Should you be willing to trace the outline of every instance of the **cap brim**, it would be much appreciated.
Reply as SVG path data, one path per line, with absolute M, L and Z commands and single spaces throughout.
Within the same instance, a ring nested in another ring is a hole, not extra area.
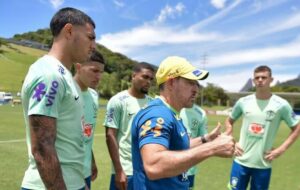
M 197 70 L 199 69 L 195 70 L 191 72 L 187 73 L 183 75 L 181 75 L 181 77 L 192 80 L 203 80 L 207 78 L 209 74 L 209 72 L 204 70 Z

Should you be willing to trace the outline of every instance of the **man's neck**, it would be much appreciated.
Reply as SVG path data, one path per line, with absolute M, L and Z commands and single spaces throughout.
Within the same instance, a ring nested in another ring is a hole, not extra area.
M 48 54 L 49 55 L 54 57 L 60 61 L 67 69 L 71 71 L 71 70 L 73 63 L 71 60 L 70 56 L 69 56 L 68 52 L 64 51 L 67 48 L 64 48 L 58 44 L 54 43 L 53 44 L 53 45 L 50 50 Z
M 257 90 L 255 94 L 257 99 L 261 99 L 264 100 L 268 99 L 272 96 L 272 92 L 269 90 Z
M 80 87 L 81 91 L 87 91 L 88 87 L 82 83 L 77 75 L 76 76 L 75 74 L 74 79 L 78 85 Z
M 182 108 L 182 106 L 178 105 L 178 102 L 176 101 L 172 101 L 175 99 L 173 98 L 172 98 L 170 94 L 162 92 L 160 94 L 160 98 L 175 110 L 178 112 L 180 112 L 180 111 Z
M 128 90 L 128 93 L 132 96 L 136 98 L 141 99 L 145 98 L 145 94 L 137 91 L 132 87 L 131 86 Z

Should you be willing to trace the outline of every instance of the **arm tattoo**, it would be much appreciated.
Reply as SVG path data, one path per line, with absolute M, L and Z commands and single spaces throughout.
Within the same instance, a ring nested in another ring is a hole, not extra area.
M 39 173 L 44 184 L 47 189 L 58 189 L 63 190 L 67 188 L 64 182 L 60 165 L 59 161 L 55 147 L 56 133 L 56 119 L 51 117 L 39 115 L 30 115 L 29 118 L 30 131 L 31 139 L 31 143 L 32 153 L 36 162 Z

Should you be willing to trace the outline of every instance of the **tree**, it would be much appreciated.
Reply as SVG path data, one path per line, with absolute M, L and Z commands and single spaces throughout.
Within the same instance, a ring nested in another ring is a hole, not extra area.
M 223 105 L 224 105 L 224 107 L 229 99 L 228 95 L 225 92 L 222 88 L 214 85 L 215 84 L 209 83 L 208 83 L 206 87 L 203 90 L 203 91 L 200 91 L 197 97 L 196 102 L 197 104 L 201 104 L 201 93 L 203 92 L 203 98 L 204 102 L 203 103 L 208 106 L 217 105 L 218 103 L 219 100 L 222 106 Z

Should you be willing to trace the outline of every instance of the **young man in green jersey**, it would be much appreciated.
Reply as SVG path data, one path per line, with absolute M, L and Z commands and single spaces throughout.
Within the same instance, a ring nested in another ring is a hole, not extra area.
M 125 90 L 117 94 L 110 99 L 107 105 L 107 112 L 105 118 L 104 125 L 106 128 L 106 141 L 109 152 L 113 165 L 110 186 L 110 190 L 114 190 L 117 189 L 122 190 L 127 189 L 127 186 L 131 186 L 132 182 L 133 168 L 132 170 L 131 147 L 131 135 L 130 133 L 132 120 L 135 114 L 151 100 L 152 98 L 147 95 L 149 89 L 153 80 L 155 72 L 154 68 L 150 64 L 144 63 L 139 63 L 134 66 L 132 75 L 131 86 L 128 90 Z
M 26 139 L 29 157 L 29 166 L 25 173 L 22 184 L 22 189 L 74 190 L 85 189 L 85 185 L 83 169 L 84 157 L 84 142 L 82 129 L 83 113 L 83 104 L 79 87 L 74 80 L 70 71 L 74 63 L 87 61 L 95 48 L 95 25 L 92 19 L 87 15 L 81 11 L 73 8 L 62 8 L 53 17 L 51 21 L 50 26 L 53 37 L 53 44 L 48 54 L 39 59 L 31 65 L 24 81 L 22 88 L 22 98 L 24 114 L 26 126 Z
M 91 181 L 94 181 L 96 179 L 98 172 L 92 148 L 94 139 L 94 135 L 99 105 L 98 104 L 99 98 L 98 94 L 96 90 L 98 86 L 101 76 L 104 71 L 104 65 L 105 63 L 102 55 L 98 52 L 94 51 L 88 61 L 84 63 L 80 64 L 81 63 L 76 63 L 76 72 L 74 78 L 77 83 L 82 91 L 82 95 L 84 107 L 84 125 L 83 132 L 84 136 L 85 152 L 84 170 L 85 180 L 87 185 L 91 190 Z
M 293 142 L 295 142 L 300 132 L 300 127 L 299 122 L 291 107 L 287 101 L 276 95 L 272 94 L 270 86 L 271 82 L 273 81 L 271 69 L 267 66 L 259 66 L 254 71 L 254 77 L 253 81 L 255 85 L 256 89 L 254 94 L 241 98 L 237 102 L 234 106 L 231 114 L 226 121 L 226 131 L 228 134 L 232 134 L 233 126 L 234 122 L 240 117 L 243 116 L 243 120 L 239 140 L 235 147 L 235 158 L 233 162 L 229 186 L 229 189 L 238 190 L 246 190 L 249 182 L 251 185 L 251 190 L 268 190 L 271 174 L 271 162 L 276 158 L 283 154 Z M 278 148 L 273 148 L 273 143 L 282 119 L 290 127 L 291 132 L 284 142 Z

